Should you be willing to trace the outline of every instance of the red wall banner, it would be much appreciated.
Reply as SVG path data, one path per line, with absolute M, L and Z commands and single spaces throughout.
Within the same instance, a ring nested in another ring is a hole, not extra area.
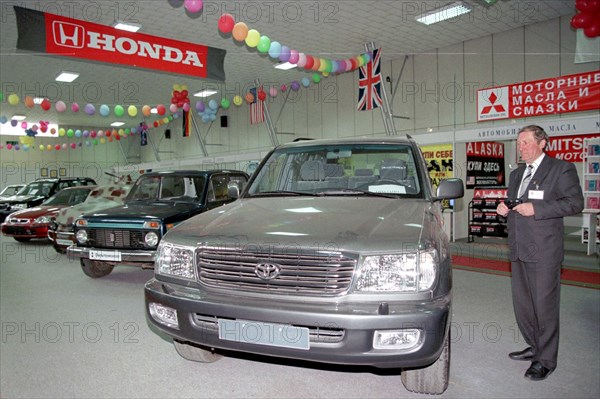
M 477 121 L 485 121 L 512 118 L 518 118 L 594 110 L 600 109 L 600 71 L 590 72 L 526 82 L 480 90 L 477 93 Z
M 575 135 L 567 136 L 560 136 L 550 137 L 550 142 L 546 150 L 546 154 L 552 157 L 564 160 L 570 162 L 583 162 L 583 141 L 585 138 L 600 137 L 600 133 L 596 134 Z
M 112 27 L 15 6 L 18 34 L 17 49 L 27 50 L 91 61 L 115 64 L 164 72 L 218 80 L 225 80 L 224 65 L 225 50 L 213 48 L 203 45 L 119 30 Z

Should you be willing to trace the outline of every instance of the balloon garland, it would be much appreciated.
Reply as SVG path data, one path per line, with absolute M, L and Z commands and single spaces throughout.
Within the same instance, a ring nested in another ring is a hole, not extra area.
M 570 22 L 571 26 L 576 29 L 583 29 L 584 34 L 589 38 L 595 38 L 600 36 L 600 0 L 576 0 L 575 6 L 578 11 L 576 15 L 573 16 Z

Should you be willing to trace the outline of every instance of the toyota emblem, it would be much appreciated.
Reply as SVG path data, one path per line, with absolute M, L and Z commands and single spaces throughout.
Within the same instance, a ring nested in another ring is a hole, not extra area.
M 260 279 L 267 281 L 271 280 L 275 278 L 280 275 L 281 269 L 280 265 L 269 263 L 261 263 L 256 265 L 254 272 Z

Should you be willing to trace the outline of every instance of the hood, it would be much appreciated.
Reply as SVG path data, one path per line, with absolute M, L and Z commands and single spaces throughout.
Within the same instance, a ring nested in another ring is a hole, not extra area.
M 36 201 L 40 201 L 48 197 L 44 196 L 34 195 L 15 195 L 10 197 L 1 199 L 0 203 L 8 203 L 12 204 L 17 203 L 24 203 Z
M 42 216 L 49 215 L 53 215 L 59 212 L 65 206 L 55 206 L 57 205 L 49 206 L 45 206 L 41 205 L 43 206 L 39 206 L 22 210 L 15 212 L 10 215 L 11 218 L 30 219 L 34 219 Z
M 197 213 L 200 207 L 197 203 L 177 202 L 134 202 L 92 213 L 86 215 L 87 219 L 143 219 L 158 219 L 167 221 L 171 218 L 177 216 L 177 220 L 188 217 L 193 214 Z
M 206 242 L 215 245 L 252 245 L 322 247 L 327 250 L 344 250 L 362 252 L 375 252 L 414 246 L 419 242 L 424 221 L 424 213 L 430 211 L 431 203 L 425 200 L 352 197 L 337 197 L 268 198 L 242 199 L 190 219 L 168 233 L 166 240 L 187 245 L 195 245 L 199 242 Z
M 90 202 L 86 202 L 66 208 L 61 210 L 56 217 L 56 221 L 59 225 L 70 226 L 74 224 L 75 220 L 84 214 L 91 213 L 99 213 L 99 211 L 108 209 L 122 205 L 122 202 L 103 199 L 104 200 L 91 203 Z

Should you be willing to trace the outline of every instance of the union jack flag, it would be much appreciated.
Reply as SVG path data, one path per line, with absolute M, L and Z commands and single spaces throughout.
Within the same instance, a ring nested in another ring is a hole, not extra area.
M 262 89 L 262 85 L 260 89 L 255 88 L 251 88 L 250 91 L 253 95 L 254 99 L 252 103 L 250 103 L 250 123 L 253 124 L 262 123 L 264 120 L 264 102 L 258 98 L 258 91 Z
M 380 58 L 381 48 L 373 50 L 372 60 L 365 65 L 359 68 L 359 92 L 357 109 L 360 111 L 369 110 L 376 108 L 381 107 L 382 103 L 381 94 L 381 75 Z

